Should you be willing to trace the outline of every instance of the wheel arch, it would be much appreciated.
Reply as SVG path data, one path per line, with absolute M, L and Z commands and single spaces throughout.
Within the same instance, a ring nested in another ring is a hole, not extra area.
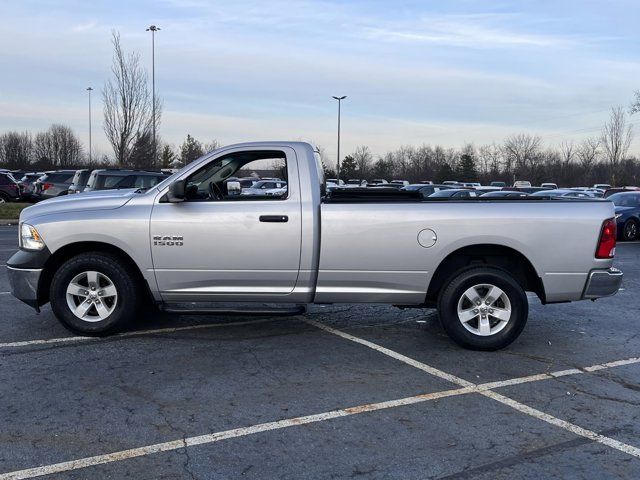
M 128 271 L 133 272 L 135 280 L 139 287 L 141 287 L 150 300 L 153 298 L 151 290 L 140 269 L 134 260 L 125 251 L 118 247 L 108 243 L 92 241 L 83 241 L 68 244 L 53 252 L 46 262 L 43 268 L 40 281 L 38 285 L 38 305 L 43 305 L 49 302 L 49 292 L 52 280 L 55 273 L 63 263 L 71 258 L 80 254 L 93 252 L 110 254 L 121 260 L 128 267 Z
M 453 275 L 466 268 L 480 266 L 494 266 L 509 272 L 522 287 L 526 291 L 532 291 L 545 303 L 545 292 L 542 280 L 528 258 L 516 249 L 502 245 L 486 243 L 461 247 L 448 254 L 440 263 L 432 276 L 427 290 L 426 301 L 427 305 L 435 305 L 438 295 L 442 288 Z

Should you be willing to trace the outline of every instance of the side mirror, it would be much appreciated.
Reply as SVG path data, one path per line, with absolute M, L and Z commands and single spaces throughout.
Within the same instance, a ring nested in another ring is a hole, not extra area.
M 240 181 L 229 181 L 226 183 L 227 191 L 228 195 L 240 195 L 242 190 Z
M 186 180 L 178 180 L 171 184 L 167 193 L 167 199 L 169 203 L 175 203 L 184 202 L 186 195 Z

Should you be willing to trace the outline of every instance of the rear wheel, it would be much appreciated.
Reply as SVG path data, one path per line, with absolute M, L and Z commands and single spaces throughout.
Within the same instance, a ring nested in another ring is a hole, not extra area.
M 0 204 L 6 203 L 10 200 L 8 196 L 2 192 L 0 192 Z
M 528 315 L 528 304 L 525 292 L 519 284 L 507 271 L 493 267 L 473 267 L 455 274 L 444 286 L 438 298 L 438 312 L 443 327 L 452 340 L 466 348 L 480 350 L 497 350 L 505 347 L 514 341 L 521 333 L 526 323 Z
M 624 225 L 622 235 L 622 239 L 626 241 L 633 241 L 637 240 L 640 232 L 640 228 L 638 222 L 634 219 L 629 219 Z
M 85 335 L 101 335 L 113 332 L 132 320 L 138 308 L 136 282 L 128 272 L 126 266 L 118 257 L 96 252 L 77 255 L 64 263 L 55 274 L 50 289 L 50 299 L 54 315 L 71 331 Z

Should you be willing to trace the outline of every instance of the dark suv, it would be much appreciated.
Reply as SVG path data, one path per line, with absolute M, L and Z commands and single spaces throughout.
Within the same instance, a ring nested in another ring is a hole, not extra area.
M 10 173 L 0 172 L 0 203 L 19 200 L 20 196 L 20 189 L 17 182 Z
M 38 200 L 42 200 L 68 194 L 67 193 L 72 180 L 77 170 L 60 170 L 47 172 L 35 182 L 34 191 L 34 197 Z

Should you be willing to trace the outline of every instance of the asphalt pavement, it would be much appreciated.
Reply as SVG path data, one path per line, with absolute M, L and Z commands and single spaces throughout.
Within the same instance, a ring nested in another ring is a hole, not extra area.
M 640 478 L 640 243 L 619 244 L 616 265 L 626 273 L 622 291 L 617 296 L 600 300 L 544 306 L 531 297 L 529 321 L 520 339 L 500 352 L 472 352 L 459 348 L 444 335 L 433 310 L 400 310 L 384 305 L 312 306 L 307 314 L 289 317 L 197 316 L 157 314 L 138 319 L 125 333 L 102 339 L 74 337 L 60 325 L 46 305 L 40 315 L 8 294 L 6 261 L 16 249 L 17 227 L 2 226 L 0 234 L 0 480 L 45 476 L 49 478 L 221 479 L 428 478 L 482 479 L 559 478 Z

